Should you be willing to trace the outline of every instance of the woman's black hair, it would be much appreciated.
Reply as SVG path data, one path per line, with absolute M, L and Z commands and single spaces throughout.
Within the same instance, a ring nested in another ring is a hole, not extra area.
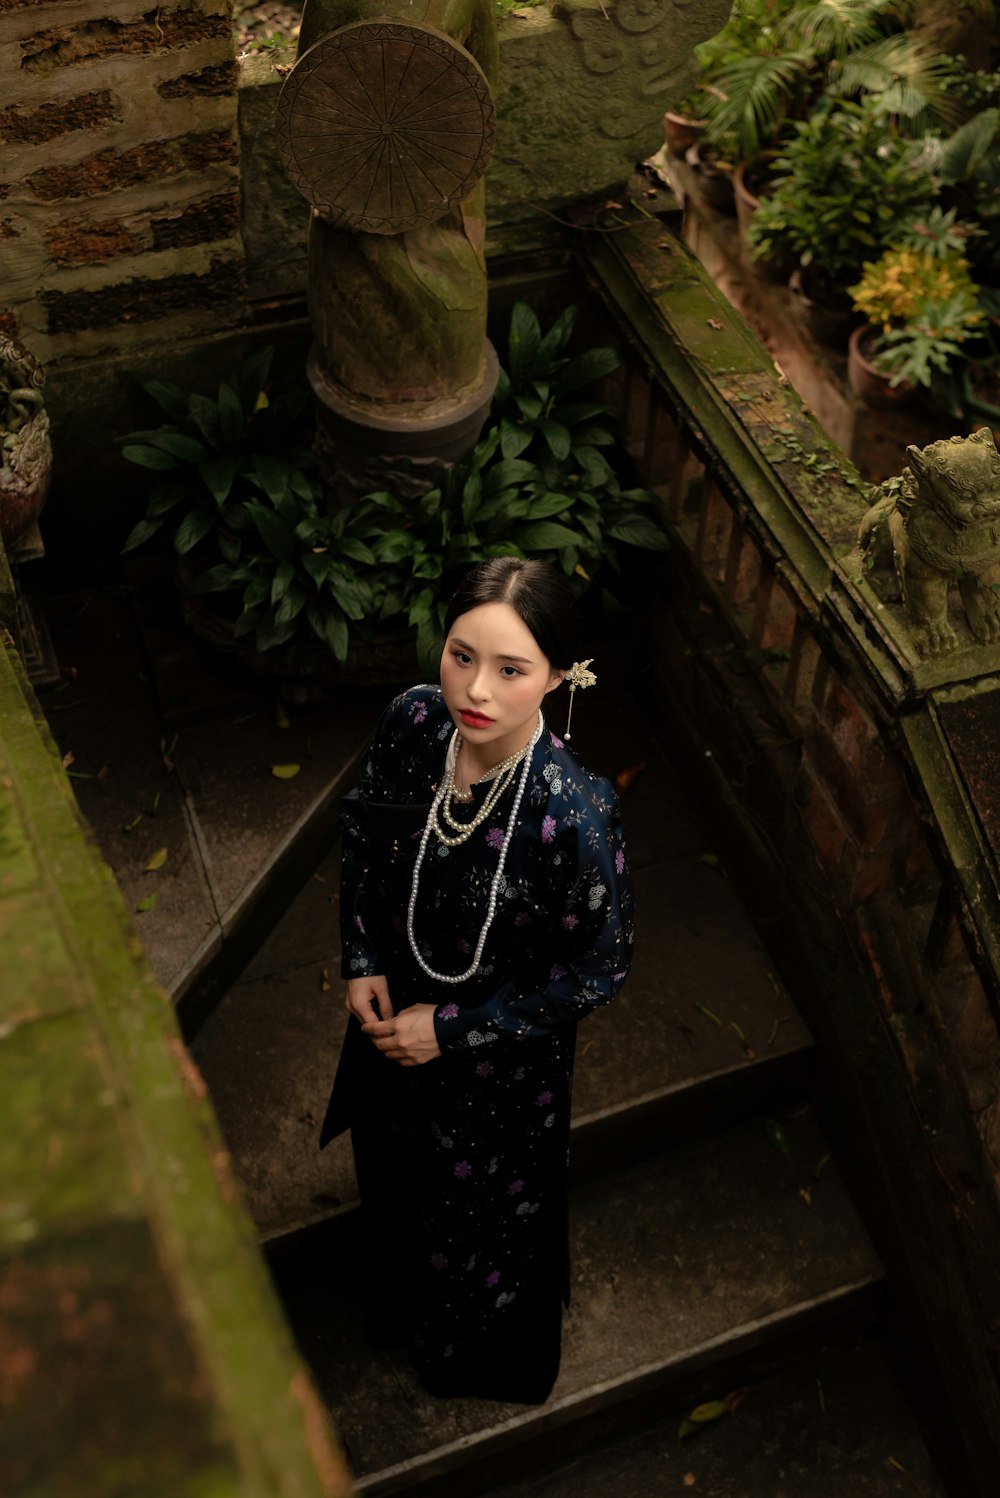
M 449 604 L 444 623 L 446 639 L 458 617 L 484 604 L 501 602 L 509 604 L 527 627 L 552 668 L 562 670 L 572 665 L 580 650 L 579 641 L 582 624 L 572 590 L 561 574 L 546 562 L 509 556 L 498 556 L 481 563 L 463 577 Z

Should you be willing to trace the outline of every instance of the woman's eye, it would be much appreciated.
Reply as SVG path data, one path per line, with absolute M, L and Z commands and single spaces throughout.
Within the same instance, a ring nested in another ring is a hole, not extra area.
M 520 671 L 515 666 L 507 666 L 501 668 L 502 674 L 507 674 L 505 675 L 516 677 L 521 675 Z
M 454 651 L 452 653 L 455 660 L 460 664 L 465 665 L 471 663 L 471 657 L 463 651 Z

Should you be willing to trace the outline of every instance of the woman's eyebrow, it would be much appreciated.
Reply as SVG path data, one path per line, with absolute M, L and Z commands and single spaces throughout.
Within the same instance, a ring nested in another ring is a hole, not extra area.
M 508 662 L 529 665 L 536 663 L 529 658 L 501 654 L 495 658 Z M 467 652 L 475 654 L 475 648 L 458 638 L 452 637 L 449 643 L 453 646 L 461 648 Z

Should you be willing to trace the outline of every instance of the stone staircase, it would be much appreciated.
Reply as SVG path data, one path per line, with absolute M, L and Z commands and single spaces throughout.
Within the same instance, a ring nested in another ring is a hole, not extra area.
M 608 668 L 578 729 L 580 753 L 606 773 L 632 775 L 624 812 L 641 925 L 636 966 L 620 998 L 580 1028 L 573 1134 L 572 1301 L 565 1320 L 562 1370 L 551 1400 L 540 1409 L 428 1398 L 401 1354 L 371 1351 L 364 1339 L 354 1286 L 361 1273 L 350 1149 L 344 1138 L 319 1155 L 315 1140 L 343 1029 L 336 945 L 337 853 L 332 851 L 193 1041 L 301 1351 L 336 1419 L 361 1493 L 460 1498 L 504 1484 L 506 1498 L 699 1492 L 730 1498 L 854 1498 L 854 1494 L 945 1494 L 877 1339 L 885 1317 L 884 1275 L 812 1115 L 813 1044 L 634 700 L 613 686 Z M 676 1432 L 685 1410 L 746 1388 L 744 1403 L 681 1445 Z M 405 1264 L 386 1296 L 407 1294 Z

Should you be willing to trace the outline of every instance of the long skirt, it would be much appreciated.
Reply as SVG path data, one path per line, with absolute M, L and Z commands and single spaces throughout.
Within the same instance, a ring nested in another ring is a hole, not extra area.
M 568 1025 L 554 1035 L 450 1052 L 420 1067 L 404 1068 L 383 1056 L 351 1020 L 322 1136 L 323 1143 L 349 1123 L 361 1200 L 366 1262 L 365 1313 L 370 1336 L 379 1346 L 404 1341 L 425 1387 L 434 1395 L 541 1404 L 548 1397 L 559 1369 L 562 1306 L 568 1298 L 568 1143 L 575 1026 Z

